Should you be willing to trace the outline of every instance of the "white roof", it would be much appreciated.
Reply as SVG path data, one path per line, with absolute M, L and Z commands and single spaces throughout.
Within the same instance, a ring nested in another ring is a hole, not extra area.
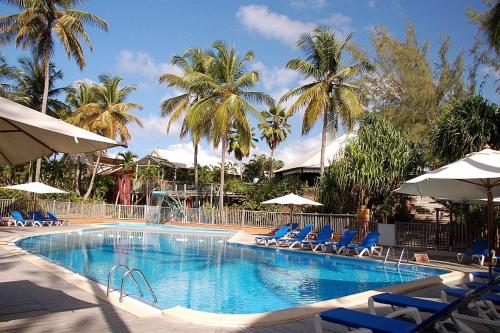
M 17 190 L 34 193 L 40 194 L 57 193 L 68 193 L 64 191 L 48 185 L 38 182 L 30 182 L 32 183 L 27 183 L 15 185 L 12 185 L 3 187 L 3 188 L 13 190 Z
M 262 204 L 269 204 L 290 205 L 312 205 L 317 206 L 322 205 L 322 204 L 306 198 L 297 195 L 292 193 L 291 193 L 284 196 L 276 198 L 262 202 Z
M 295 169 L 303 169 L 302 172 L 319 172 L 320 166 L 321 146 L 319 143 L 318 147 L 309 153 L 299 157 L 295 160 L 290 163 L 288 163 L 282 168 L 275 172 L 290 172 Z M 357 136 L 353 133 L 349 133 L 340 136 L 334 140 L 325 147 L 325 166 L 329 166 L 333 158 L 343 151 L 348 142 Z
M 73 153 L 79 153 L 103 150 L 120 145 L 120 144 L 113 140 L 85 130 L 16 103 L 4 98 L 0 98 L 0 163 L 20 164 L 28 162 L 37 158 L 50 155 L 56 152 Z
M 447 199 L 455 201 L 462 201 L 466 202 L 470 200 L 483 199 L 487 198 L 485 186 L 489 183 L 492 187 L 491 189 L 493 197 L 500 197 L 500 152 L 492 149 L 485 149 L 479 152 L 472 153 L 459 160 L 405 182 L 401 187 L 395 190 L 395 192 L 414 195 L 429 196 L 442 199 Z

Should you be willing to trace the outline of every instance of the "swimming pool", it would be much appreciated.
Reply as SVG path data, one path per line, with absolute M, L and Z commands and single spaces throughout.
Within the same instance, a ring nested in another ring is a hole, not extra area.
M 191 228 L 165 228 L 158 232 L 137 230 L 118 225 L 111 225 L 105 228 L 84 230 L 79 232 L 57 233 L 30 237 L 19 240 L 16 244 L 29 252 L 39 255 L 92 279 L 105 284 L 110 268 L 118 263 L 141 269 L 145 274 L 158 297 L 158 302 L 153 305 L 163 309 L 179 305 L 190 309 L 223 314 L 249 314 L 283 309 L 330 299 L 446 273 L 446 270 L 404 265 L 398 270 L 373 261 L 292 251 L 287 251 L 228 243 L 231 232 L 193 233 Z M 127 292 L 138 297 L 138 292 L 128 280 Z M 120 285 L 120 273 L 114 276 L 114 286 Z M 147 294 L 146 300 L 153 301 Z

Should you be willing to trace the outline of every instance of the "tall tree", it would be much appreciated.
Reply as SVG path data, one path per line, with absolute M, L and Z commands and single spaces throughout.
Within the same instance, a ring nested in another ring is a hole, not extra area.
M 117 76 L 101 75 L 99 79 L 100 84 L 93 85 L 91 89 L 95 95 L 90 103 L 86 104 L 75 109 L 71 121 L 81 127 L 101 135 L 114 139 L 118 138 L 122 141 L 127 141 L 131 138 L 128 128 L 128 123 L 133 122 L 142 128 L 142 123 L 139 118 L 130 113 L 133 110 L 143 110 L 140 104 L 126 101 L 130 94 L 136 90 L 135 86 L 131 85 L 120 87 L 121 77 Z M 87 198 L 91 193 L 95 177 L 100 160 L 100 154 L 98 154 L 94 167 L 89 187 L 83 198 Z
M 8 82 L 12 77 L 13 69 L 14 71 L 13 67 L 9 66 L 7 62 L 5 57 L 0 53 L 0 95 L 1 97 L 5 97 L 7 96 L 10 89 L 10 85 Z
M 195 187 L 198 188 L 198 154 L 199 144 L 202 138 L 206 133 L 209 124 L 204 126 L 200 124 L 195 128 L 190 128 L 188 124 L 186 116 L 194 102 L 202 100 L 205 89 L 204 87 L 193 87 L 190 83 L 188 79 L 189 74 L 194 72 L 203 73 L 207 73 L 207 54 L 200 48 L 190 48 L 182 55 L 174 55 L 171 61 L 173 65 L 177 66 L 182 70 L 182 74 L 178 75 L 174 73 L 166 73 L 160 76 L 159 81 L 161 83 L 184 90 L 183 94 L 164 100 L 161 105 L 161 113 L 162 117 L 170 116 L 167 126 L 167 132 L 169 132 L 172 124 L 184 116 L 180 133 L 180 139 L 185 138 L 189 132 L 194 148 L 194 169 Z
M 44 75 L 44 68 L 39 64 L 37 60 L 28 58 L 21 58 L 19 61 L 19 67 L 15 68 L 12 74 L 12 81 L 13 83 L 9 98 L 18 103 L 36 110 L 40 109 L 43 102 L 45 80 Z M 52 62 L 49 67 L 49 79 L 47 107 L 47 114 L 57 118 L 60 112 L 68 107 L 66 104 L 56 98 L 66 91 L 67 87 L 56 87 L 56 82 L 63 78 L 63 74 L 61 70 L 57 70 Z
M 375 55 L 372 65 L 374 70 L 364 75 L 356 84 L 360 87 L 360 91 L 363 102 L 374 111 L 379 112 L 397 129 L 407 135 L 411 141 L 416 142 L 428 137 L 428 130 L 440 113 L 465 93 L 463 76 L 464 70 L 462 52 L 452 61 L 448 60 L 451 43 L 450 38 L 443 38 L 438 53 L 438 62 L 434 65 L 428 56 L 429 42 L 418 43 L 416 32 L 413 25 L 409 22 L 407 28 L 406 39 L 401 41 L 384 28 L 377 27 L 371 37 L 372 45 L 375 51 Z M 365 59 L 366 55 L 360 57 Z
M 364 63 L 343 67 L 342 62 L 342 55 L 347 49 L 351 39 L 351 34 L 343 41 L 339 41 L 335 36 L 334 31 L 325 27 L 318 27 L 311 33 L 306 33 L 298 40 L 297 45 L 305 55 L 304 59 L 296 58 L 289 61 L 286 67 L 302 74 L 308 83 L 291 90 L 283 95 L 280 101 L 285 102 L 297 95 L 297 100 L 289 107 L 288 114 L 293 115 L 300 110 L 304 110 L 302 126 L 302 135 L 307 135 L 319 119 L 322 119 L 322 132 L 320 166 L 320 174 L 324 174 L 326 140 L 329 132 L 333 137 L 338 130 L 338 121 L 342 121 L 348 131 L 352 130 L 356 119 L 362 114 L 362 107 L 353 87 L 349 82 L 364 67 Z
M 69 57 L 74 59 L 82 70 L 85 66 L 85 60 L 81 43 L 84 42 L 92 51 L 92 43 L 85 29 L 86 25 L 95 26 L 107 31 L 107 23 L 95 15 L 84 11 L 73 9 L 83 0 L 1 0 L 4 4 L 16 6 L 21 12 L 0 17 L 0 46 L 14 41 L 17 47 L 30 48 L 35 58 L 40 60 L 44 67 L 44 90 L 41 107 L 41 112 L 46 113 L 49 92 L 50 60 L 54 53 L 56 39 L 60 42 Z M 37 164 L 35 180 L 39 180 L 41 160 L 37 159 Z
M 273 177 L 274 169 L 274 153 L 276 149 L 281 142 L 285 141 L 291 130 L 291 126 L 288 122 L 289 115 L 287 115 L 285 109 L 279 105 L 273 105 L 266 111 L 262 112 L 262 122 L 258 126 L 261 131 L 261 138 L 265 140 L 271 150 L 270 177 L 271 179 Z
M 246 149 L 251 145 L 252 137 L 251 126 L 248 117 L 249 113 L 259 118 L 260 114 L 252 102 L 271 104 L 273 102 L 271 97 L 264 93 L 249 90 L 258 83 L 259 75 L 256 71 L 248 71 L 245 64 L 254 59 L 253 52 L 248 51 L 241 57 L 234 47 L 229 46 L 222 41 L 213 42 L 212 50 L 207 51 L 207 73 L 194 72 L 189 74 L 187 78 L 194 89 L 204 89 L 204 97 L 194 103 L 187 117 L 188 125 L 195 130 L 210 124 L 208 136 L 214 147 L 221 145 L 221 158 L 219 206 L 222 210 L 224 201 L 224 179 L 225 159 L 228 148 L 228 137 L 231 129 L 238 129 L 240 137 L 239 143 L 242 149 Z

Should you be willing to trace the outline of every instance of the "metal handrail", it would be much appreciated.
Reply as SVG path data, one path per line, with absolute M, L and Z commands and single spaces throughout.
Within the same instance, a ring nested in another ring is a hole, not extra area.
M 127 265 L 123 264 L 119 264 L 112 267 L 108 274 L 107 287 L 107 291 L 106 295 L 109 296 L 110 289 L 111 285 L 111 278 L 113 271 L 114 271 L 119 268 L 125 268 L 127 273 L 130 269 Z M 141 297 L 144 296 L 142 289 L 139 285 L 137 281 L 133 275 L 131 275 L 134 282 L 138 289 L 140 293 Z
M 409 260 L 408 249 L 405 247 L 403 247 L 400 254 L 399 258 L 397 262 L 398 269 L 403 259 L 403 257 L 406 253 L 406 261 L 408 264 Z M 395 257 L 395 250 L 393 247 L 389 247 L 387 250 L 383 263 L 385 264 L 389 259 L 389 256 L 392 249 L 392 258 L 394 261 Z
M 153 298 L 155 303 L 157 302 L 157 298 L 154 292 L 144 274 L 141 270 L 134 268 L 126 271 L 126 272 L 123 276 L 121 281 L 120 292 L 120 299 L 119 297 L 120 304 L 123 300 L 123 292 L 124 282 L 126 278 L 126 277 L 130 275 L 135 280 L 134 276 L 133 275 L 134 272 L 140 273 Z M 141 296 L 143 296 L 142 292 L 141 291 Z

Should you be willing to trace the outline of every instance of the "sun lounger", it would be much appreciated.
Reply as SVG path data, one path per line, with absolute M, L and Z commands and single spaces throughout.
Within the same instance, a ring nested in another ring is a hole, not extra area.
M 12 217 L 15 221 L 15 224 L 19 226 L 26 226 L 30 225 L 35 226 L 42 226 L 41 222 L 33 220 L 28 220 L 23 218 L 22 214 L 18 211 L 11 211 L 11 213 L 10 213 Z
M 70 225 L 70 221 L 66 219 L 59 219 L 53 212 L 49 211 L 47 211 L 47 216 L 55 223 L 53 224 L 57 226 L 64 225 Z
M 472 251 L 466 252 L 461 252 L 457 254 L 457 259 L 459 263 L 462 263 L 464 258 L 467 257 L 471 257 L 472 260 L 477 259 L 481 266 L 482 264 L 483 266 L 485 258 L 488 257 L 489 253 L 488 241 L 486 240 L 480 239 L 482 240 L 474 240 L 473 242 L 473 246 Z
M 289 234 L 290 229 L 289 225 L 285 225 L 283 226 L 282 226 L 277 230 L 273 236 L 263 236 L 255 237 L 255 240 L 256 244 L 265 244 L 266 246 L 270 245 L 271 242 L 275 242 L 280 238 L 284 237 L 288 232 Z
M 361 258 L 364 254 L 372 255 L 374 252 L 380 255 L 382 251 L 382 247 L 376 245 L 380 236 L 379 232 L 370 232 L 363 240 L 361 244 L 355 245 L 349 245 L 344 247 L 343 251 L 346 253 L 353 251 Z M 341 252 L 341 250 L 338 251 Z
M 350 328 L 363 328 L 371 330 L 374 333 L 394 333 L 425 332 L 429 329 L 433 328 L 436 324 L 449 319 L 454 311 L 461 305 L 464 299 L 460 298 L 451 303 L 447 304 L 420 323 L 416 323 L 379 316 L 359 311 L 342 308 L 338 308 L 323 312 L 315 317 L 314 327 L 316 333 L 322 333 L 321 319 L 329 322 L 346 326 Z M 454 323 L 461 326 L 462 332 L 475 332 L 458 320 L 453 318 Z M 416 312 L 415 308 L 413 311 Z
M 29 210 L 28 215 L 32 220 L 38 221 L 43 225 L 45 225 L 52 226 L 53 222 L 52 220 L 45 217 L 41 211 L 30 211 Z
M 292 248 L 296 245 L 301 244 L 302 240 L 303 242 L 312 230 L 312 224 L 306 224 L 304 227 L 298 234 L 295 238 L 283 237 L 277 240 L 277 244 L 280 246 L 288 246 Z
M 331 225 L 325 225 L 317 235 L 317 239 L 315 240 L 305 240 L 301 242 L 301 246 L 304 247 L 310 247 L 312 251 L 316 252 L 316 250 L 328 241 L 330 240 L 333 231 Z
M 357 231 L 351 230 L 346 230 L 342 235 L 339 241 L 337 242 L 327 242 L 323 245 L 322 246 L 322 250 L 325 251 L 330 247 L 334 252 L 338 253 L 351 243 L 354 238 L 357 234 Z

